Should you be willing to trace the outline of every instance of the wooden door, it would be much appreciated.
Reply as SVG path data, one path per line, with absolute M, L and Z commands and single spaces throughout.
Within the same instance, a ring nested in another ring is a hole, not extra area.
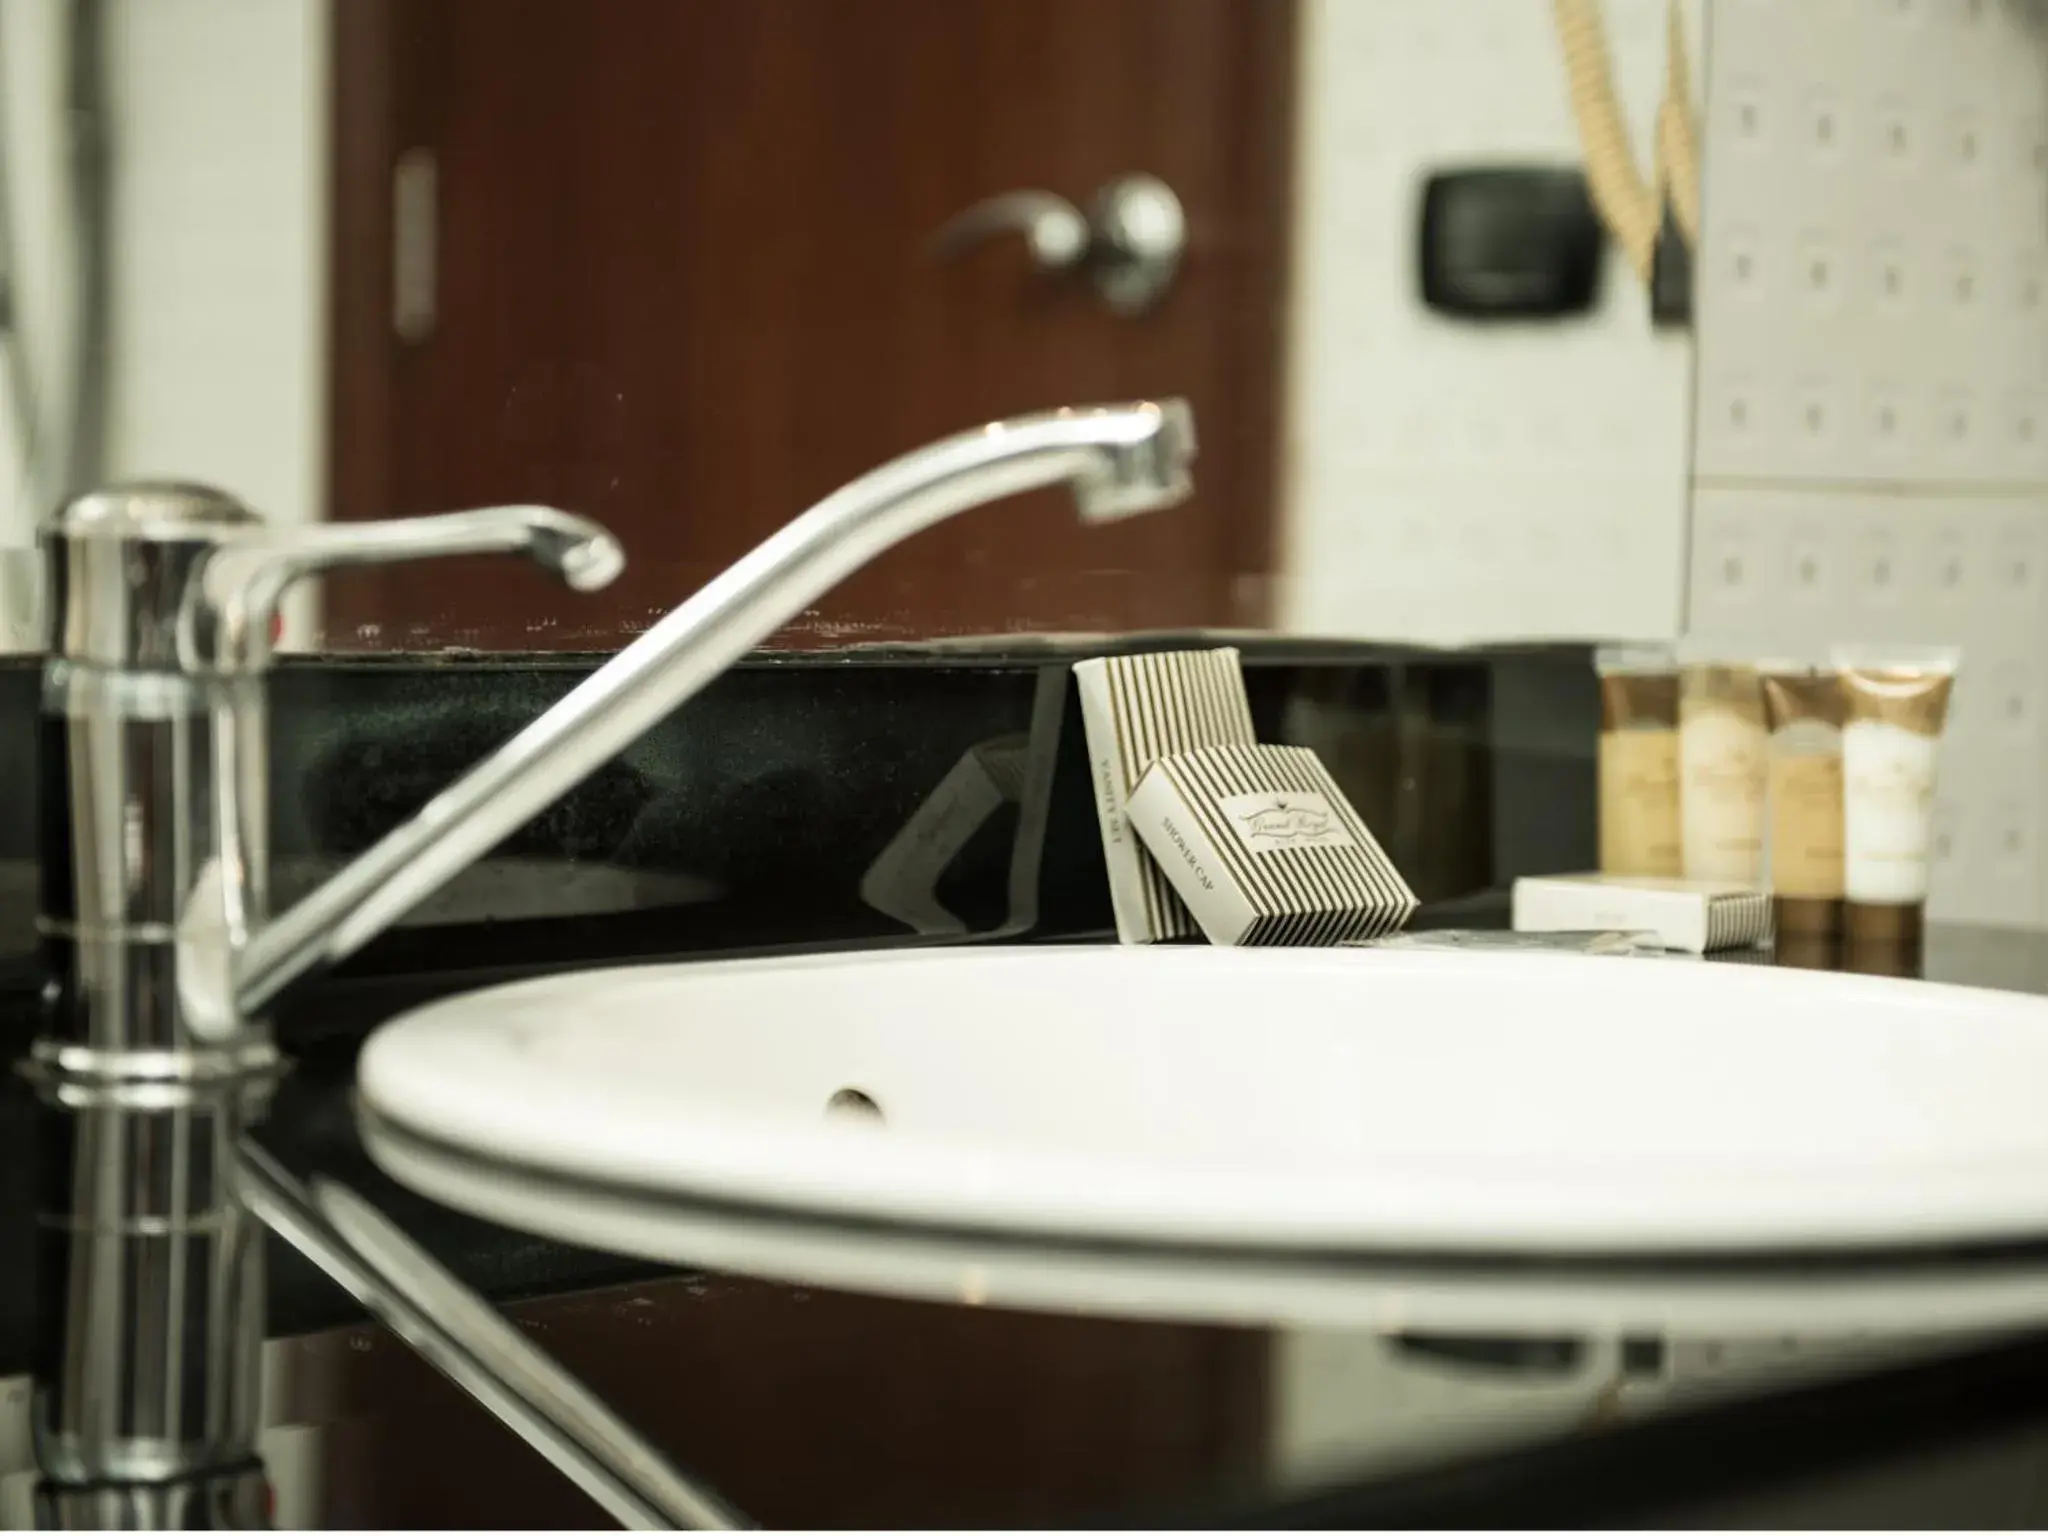
M 1292 0 L 354 0 L 337 7 L 333 516 L 355 519 L 535 499 L 599 516 L 626 540 L 631 569 L 609 594 L 572 598 L 501 561 L 386 571 L 329 583 L 329 643 L 517 648 L 612 645 L 830 489 L 896 453 L 985 419 L 1061 404 L 1180 393 L 1194 401 L 1202 444 L 1196 501 L 1170 515 L 1084 531 L 1052 494 L 959 519 L 914 541 L 847 585 L 807 629 L 811 642 L 998 630 L 1259 623 L 1270 553 L 1289 173 Z M 1135 170 L 1163 178 L 1184 202 L 1191 241 L 1175 286 L 1152 314 L 1115 318 L 1083 277 L 1035 274 L 1015 235 L 942 262 L 928 248 L 936 228 L 980 198 L 1039 187 L 1085 205 L 1104 181 Z M 431 321 L 400 337 L 393 320 L 394 174 L 431 205 Z

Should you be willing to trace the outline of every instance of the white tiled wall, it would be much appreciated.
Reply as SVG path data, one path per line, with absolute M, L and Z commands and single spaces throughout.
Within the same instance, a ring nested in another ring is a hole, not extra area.
M 325 499 L 327 139 L 327 0 L 112 0 L 111 69 L 122 170 L 116 189 L 115 381 L 109 418 L 115 470 L 194 476 L 231 487 L 275 520 L 317 516 Z
M 328 0 L 107 0 L 108 80 L 114 165 L 111 359 L 107 443 L 110 476 L 188 477 L 228 486 L 276 520 L 317 514 L 324 492 Z M 61 397 L 68 385 L 52 365 L 70 354 L 64 325 L 70 264 L 60 177 L 57 0 L 5 0 L 0 5 L 0 122 L 6 129 L 22 267 L 20 293 L 28 344 L 47 396 Z M 20 486 L 16 440 L 0 414 L 0 548 L 28 544 L 42 509 Z M 21 616 L 0 591 L 0 649 L 6 649 Z M 308 615 L 301 605 L 288 617 L 295 630 Z
M 1550 0 L 1302 0 L 1294 308 L 1290 348 L 1284 622 L 1316 633 L 1438 639 L 1596 635 L 1673 636 L 1680 627 L 1691 346 L 1684 331 L 1652 331 L 1644 290 L 1611 249 L 1597 313 L 1558 324 L 1471 325 L 1429 312 L 1420 301 L 1416 271 L 1419 194 L 1430 171 L 1492 162 L 1576 165 L 1582 160 Z M 1649 135 L 1664 79 L 1664 0 L 1606 0 L 1615 81 L 1647 167 Z
M 1700 269 L 1695 494 L 1689 568 L 1691 630 L 1739 651 L 1890 639 L 1962 644 L 1966 655 L 1943 759 L 1932 910 L 1953 920 L 2048 924 L 2048 735 L 2048 197 L 2048 7 L 2012 0 L 1714 0 L 1707 76 L 1705 229 Z
M 1481 329 L 1429 315 L 1414 294 L 1415 203 L 1428 167 L 1492 157 L 1577 159 L 1550 4 L 1532 0 L 1303 0 L 1299 224 L 1289 412 L 1286 620 L 1314 632 L 1442 638 L 1696 634 L 1740 652 L 1892 638 L 1962 643 L 1968 651 L 1942 771 L 1933 911 L 1949 919 L 2048 925 L 2048 578 L 2048 9 L 2038 0 L 1687 0 L 1688 18 L 1711 34 L 1702 59 L 1706 227 L 1699 261 L 1697 338 L 1650 332 L 1639 292 L 1611 257 L 1602 312 L 1578 327 Z M 1663 0 L 1607 0 L 1617 80 L 1641 138 L 1661 87 Z

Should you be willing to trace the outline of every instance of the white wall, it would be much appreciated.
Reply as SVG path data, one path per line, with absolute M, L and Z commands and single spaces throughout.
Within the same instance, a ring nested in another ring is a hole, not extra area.
M 4 131 L 15 249 L 8 253 L 20 347 L 33 373 L 44 411 L 69 395 L 70 377 L 60 366 L 71 354 L 64 277 L 70 254 L 64 235 L 65 206 L 59 175 L 59 145 L 51 129 L 60 111 L 60 81 L 54 68 L 59 9 L 54 0 L 29 0 L 0 9 L 0 131 Z M 0 463 L 0 543 L 15 542 L 33 522 L 33 503 L 40 490 L 28 483 L 20 421 L 26 405 L 9 394 L 0 413 Z
M 1301 0 L 1298 118 L 1297 220 L 1288 402 L 1282 622 L 1320 634 L 1435 639 L 1676 635 L 1681 620 L 1691 344 L 1683 330 L 1652 332 L 1643 289 L 1611 246 L 1597 312 L 1566 324 L 1471 325 L 1429 312 L 1415 277 L 1419 195 L 1430 170 L 1491 161 L 1578 164 L 1582 158 L 1549 0 Z M 1650 130 L 1664 81 L 1664 0 L 1606 0 L 1615 81 L 1647 168 Z
M 199 477 L 227 486 L 271 518 L 296 521 L 322 512 L 325 474 L 327 153 L 326 0 L 112 0 L 111 51 L 117 158 L 114 369 L 109 445 L 116 473 Z
M 2048 923 L 2048 771 L 2048 126 L 2048 13 L 2034 0 L 1714 0 L 1708 80 L 1695 504 L 1690 565 L 1692 629 L 1732 650 L 1811 648 L 1849 639 L 1960 643 L 1966 652 L 1941 765 L 1930 909 L 1941 919 L 2036 926 Z
M 229 489 L 275 520 L 317 516 L 325 494 L 327 0 L 108 0 L 108 80 L 114 172 L 111 359 L 107 441 L 110 477 L 195 478 Z M 7 0 L 0 8 L 0 111 L 13 176 L 25 331 L 46 402 L 64 400 L 70 251 L 59 170 L 58 0 Z M 17 437 L 0 418 L 0 546 L 28 544 L 48 498 L 22 487 Z M 0 649 L 21 617 L 19 607 L 0 606 Z M 289 616 L 296 632 L 308 616 L 303 605 Z
M 56 69 L 59 8 L 55 0 L 14 0 L 0 7 L 0 134 L 4 134 L 14 248 L 0 255 L 9 265 L 16 335 L 0 335 L 0 345 L 17 348 L 32 377 L 33 403 L 14 398 L 10 376 L 0 372 L 0 652 L 34 650 L 41 642 L 36 620 L 37 570 L 33 556 L 21 553 L 32 544 L 34 524 L 51 497 L 45 483 L 31 478 L 23 419 L 32 408 L 40 420 L 69 396 L 72 381 L 65 363 L 72 355 L 69 297 L 64 280 L 71 258 L 60 169 L 60 146 L 51 128 L 59 115 L 61 83 Z

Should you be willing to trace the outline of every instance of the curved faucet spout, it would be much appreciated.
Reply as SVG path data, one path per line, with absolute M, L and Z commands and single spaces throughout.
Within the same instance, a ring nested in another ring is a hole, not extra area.
M 543 810 L 850 574 L 905 538 L 974 506 L 1044 486 L 1067 483 L 1084 520 L 1102 521 L 1175 505 L 1191 493 L 1192 416 L 1184 401 L 1171 400 L 1058 411 L 994 422 L 901 456 L 831 494 L 753 550 L 631 643 L 523 731 L 248 942 L 237 970 L 236 995 L 243 1015 L 258 1013 L 297 977 L 350 955 Z

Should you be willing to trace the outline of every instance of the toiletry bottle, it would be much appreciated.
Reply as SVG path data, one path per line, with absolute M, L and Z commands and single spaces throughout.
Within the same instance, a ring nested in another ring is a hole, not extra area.
M 1919 951 L 1928 888 L 1936 764 L 1959 655 L 1954 649 L 1838 647 L 1833 657 L 1842 675 L 1847 707 L 1843 734 L 1846 925 L 1851 948 L 1867 951 L 1893 945 L 1910 957 Z
M 1846 702 L 1841 676 L 1835 670 L 1790 664 L 1768 664 L 1760 668 L 1770 739 L 1768 781 L 1768 859 L 1774 898 L 1775 929 L 1781 941 L 1793 934 L 1834 935 L 1841 931 L 1844 888 L 1844 804 L 1842 736 Z
M 1600 871 L 1609 874 L 1675 877 L 1683 873 L 1679 783 L 1678 674 L 1668 648 L 1645 646 L 1601 646 L 1594 658 L 1600 681 L 1602 715 L 1598 765 Z
M 1751 666 L 1696 664 L 1684 666 L 1680 678 L 1680 799 L 1684 873 L 1687 878 L 1758 885 L 1762 878 L 1767 737 L 1759 675 Z

